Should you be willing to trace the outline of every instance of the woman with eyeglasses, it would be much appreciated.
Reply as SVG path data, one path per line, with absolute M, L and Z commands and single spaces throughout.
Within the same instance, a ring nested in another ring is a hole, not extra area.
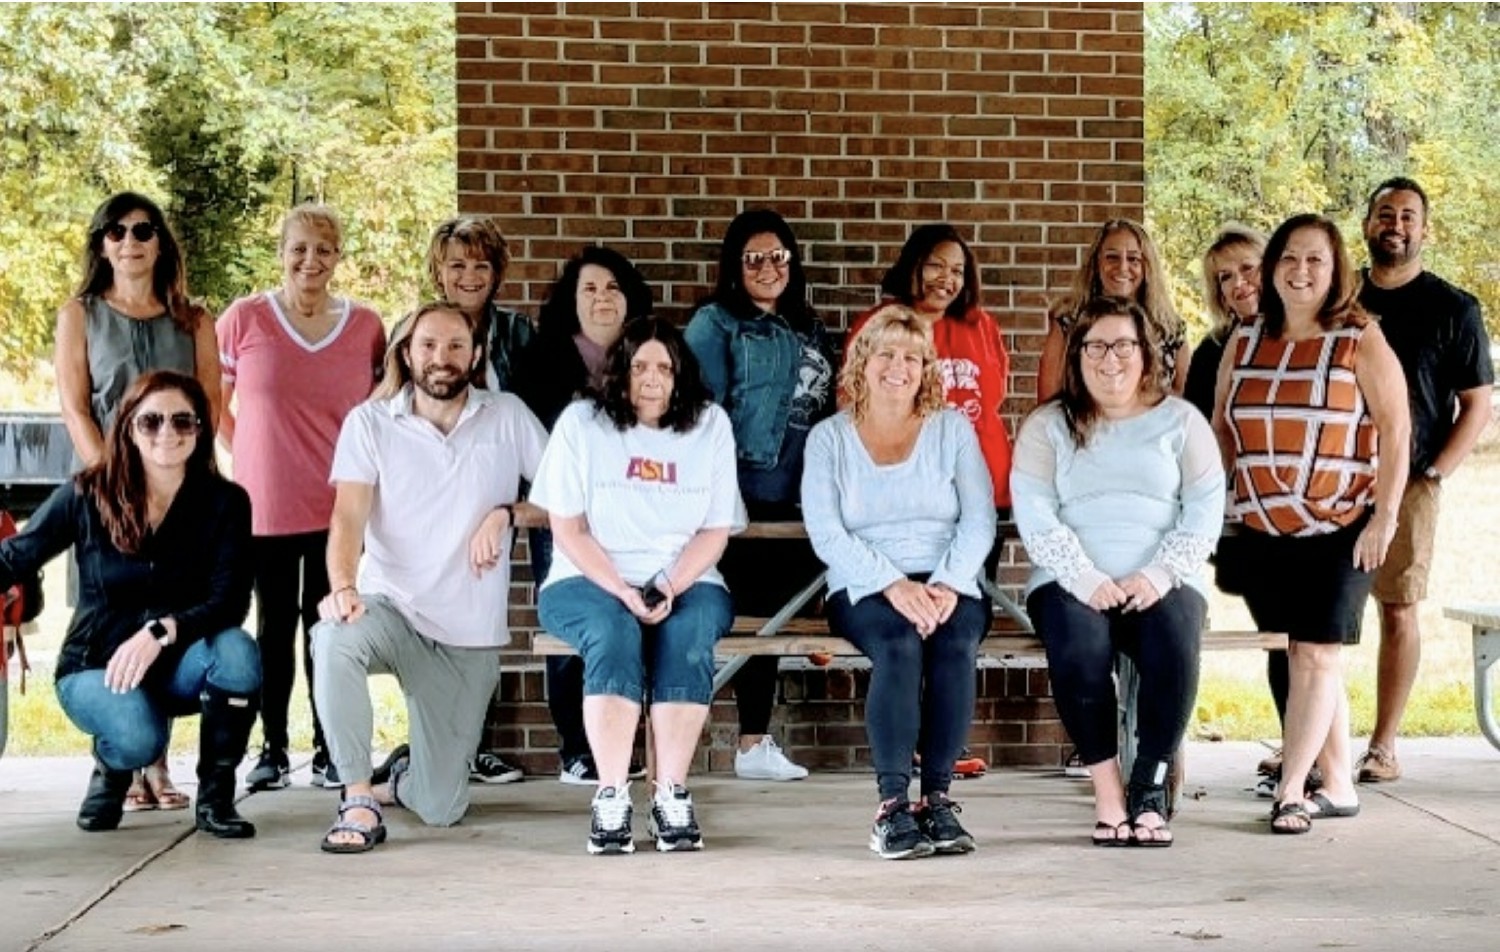
M 159 759 L 168 744 L 170 719 L 201 713 L 196 828 L 220 838 L 253 837 L 256 828 L 235 811 L 235 774 L 254 722 L 260 683 L 260 663 L 255 642 L 240 628 L 248 610 L 251 586 L 250 501 L 245 491 L 216 473 L 208 394 L 193 377 L 169 371 L 150 371 L 137 378 L 123 394 L 95 461 L 54 492 L 28 522 L 25 531 L 0 543 L 0 591 L 72 546 L 80 569 L 79 597 L 55 665 L 55 690 L 63 711 L 92 741 L 95 767 L 76 822 L 85 831 L 113 830 L 120 824 L 133 771 Z
M 800 521 L 800 488 L 804 448 L 811 427 L 834 411 L 834 354 L 823 324 L 809 303 L 798 241 L 783 217 L 767 208 L 743 211 L 729 224 L 722 243 L 715 290 L 696 312 L 684 332 L 715 400 L 727 411 L 735 432 L 738 484 L 752 521 Z M 773 616 L 823 569 L 806 539 L 733 539 L 719 565 L 740 615 Z M 740 720 L 734 774 L 744 780 L 791 781 L 805 778 L 809 771 L 789 758 L 768 731 L 777 693 L 779 658 L 751 656 L 731 678 Z
M 1184 392 L 1191 356 L 1184 323 L 1171 303 L 1167 281 L 1156 246 L 1143 226 L 1128 218 L 1106 220 L 1095 234 L 1083 262 L 1075 274 L 1069 293 L 1052 308 L 1037 372 L 1037 399 L 1040 404 L 1055 395 L 1061 387 L 1066 361 L 1065 342 L 1076 310 L 1098 295 L 1127 298 L 1142 307 L 1148 317 L 1150 331 L 1158 340 L 1162 359 L 1159 370 L 1164 379 L 1164 391 L 1179 395 Z
M 318 603 L 328 592 L 326 552 L 334 495 L 328 476 L 340 427 L 348 412 L 371 393 L 383 357 L 386 337 L 379 315 L 373 309 L 331 292 L 330 285 L 342 254 L 342 225 L 329 207 L 308 202 L 291 209 L 283 218 L 278 249 L 282 271 L 281 286 L 233 301 L 215 326 L 223 371 L 220 443 L 232 454 L 234 480 L 246 489 L 252 501 L 257 637 L 264 669 L 261 755 L 245 779 L 250 790 L 280 789 L 289 783 L 288 712 L 297 666 L 297 628 L 300 619 L 303 633 L 302 660 L 312 714 L 312 783 L 336 785 L 312 694 L 313 672 L 309 631 L 318 621 Z
M 1017 526 L 1034 570 L 1026 586 L 1028 614 L 1045 645 L 1056 705 L 1093 784 L 1095 817 L 1091 837 L 1094 846 L 1171 846 L 1167 775 L 1188 723 L 1197 691 L 1199 641 L 1207 610 L 1204 566 L 1221 532 L 1226 481 L 1212 429 L 1193 405 L 1166 392 L 1161 353 L 1144 308 L 1125 297 L 1092 298 L 1076 311 L 1067 336 L 1062 390 L 1027 417 L 1019 432 L 1011 481 Z M 1117 652 L 1130 657 L 1139 673 L 1138 748 L 1127 784 L 1121 769 L 1114 659 Z
M 74 449 L 75 469 L 90 466 L 101 459 L 105 435 L 127 388 L 143 373 L 154 369 L 172 370 L 195 377 L 210 398 L 210 429 L 217 427 L 220 395 L 220 367 L 212 315 L 189 299 L 182 251 L 159 206 L 141 194 L 122 191 L 99 205 L 90 223 L 83 258 L 84 275 L 74 296 L 59 310 L 55 334 L 54 367 L 63 420 Z M 128 810 L 185 809 L 190 800 L 172 784 L 164 756 L 138 776 L 126 804 Z M 69 562 L 69 603 L 75 602 L 76 568 Z

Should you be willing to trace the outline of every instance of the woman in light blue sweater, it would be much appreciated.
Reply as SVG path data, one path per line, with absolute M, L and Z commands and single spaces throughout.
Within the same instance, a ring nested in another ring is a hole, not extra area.
M 1067 338 L 1063 390 L 1026 419 L 1019 434 L 1011 481 L 1016 523 L 1034 569 L 1027 587 L 1029 615 L 1046 645 L 1054 697 L 1063 722 L 1089 771 L 1095 794 L 1094 845 L 1170 846 L 1165 783 L 1169 765 L 1182 739 L 1196 695 L 1199 643 L 1207 608 L 1203 567 L 1222 530 L 1226 480 L 1211 428 L 1192 404 L 1162 392 L 1160 345 L 1141 306 L 1122 298 L 1095 298 L 1082 309 Z M 1131 657 L 1140 673 L 1138 750 L 1127 789 L 1119 765 L 1113 657 L 1117 650 Z
M 812 546 L 828 567 L 830 628 L 870 658 L 872 669 L 866 708 L 867 729 L 881 802 L 869 845 L 885 859 L 974 850 L 974 840 L 956 819 L 957 806 L 947 796 L 954 764 L 974 716 L 976 650 L 989 625 L 990 607 L 977 582 L 995 533 L 993 489 L 974 429 L 962 415 L 946 408 L 930 331 L 906 308 L 895 304 L 876 312 L 854 339 L 840 381 L 849 406 L 812 429 L 806 449 L 802 489 L 804 520 Z M 920 739 L 922 799 L 914 808 L 908 799 L 912 760 Z

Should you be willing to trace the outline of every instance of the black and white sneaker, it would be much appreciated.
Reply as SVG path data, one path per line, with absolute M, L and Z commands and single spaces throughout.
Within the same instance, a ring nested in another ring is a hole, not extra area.
M 598 783 L 599 778 L 596 765 L 591 755 L 582 755 L 568 760 L 563 764 L 558 777 L 559 782 L 572 785 L 593 786 Z M 630 781 L 645 778 L 646 770 L 643 765 L 631 763 L 627 777 Z
M 620 788 L 608 787 L 599 789 L 592 800 L 591 809 L 591 827 L 586 850 L 592 855 L 611 854 L 626 854 L 634 852 L 632 826 L 633 810 L 627 784 Z
M 482 751 L 475 756 L 470 765 L 470 781 L 492 784 L 504 784 L 522 781 L 524 777 L 524 770 L 505 761 L 497 753 L 490 751 Z
M 703 846 L 702 834 L 696 821 L 691 793 L 683 786 L 658 783 L 657 791 L 653 798 L 649 825 L 650 835 L 655 839 L 657 850 L 661 852 L 701 850 Z
M 311 766 L 311 783 L 315 786 L 329 788 L 342 788 L 343 784 L 334 765 L 329 758 L 326 751 L 316 751 Z
M 921 808 L 915 814 L 918 828 L 937 853 L 954 854 L 972 852 L 977 848 L 973 837 L 962 826 L 955 815 L 963 810 L 958 804 L 938 792 L 928 796 Z
M 247 787 L 251 791 L 265 791 L 286 788 L 289 784 L 289 761 L 285 750 L 274 750 L 268 747 L 263 747 L 256 766 L 249 771 L 245 778 Z
M 934 845 L 922 832 L 908 802 L 904 799 L 899 798 L 883 802 L 878 812 L 870 838 L 870 849 L 884 859 L 903 859 L 918 858 L 932 855 L 935 851 Z

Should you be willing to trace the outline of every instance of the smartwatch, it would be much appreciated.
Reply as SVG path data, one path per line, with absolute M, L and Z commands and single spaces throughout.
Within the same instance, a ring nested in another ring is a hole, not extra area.
M 162 648 L 167 647 L 173 643 L 173 637 L 167 628 L 160 619 L 154 619 L 148 624 L 147 629 Z

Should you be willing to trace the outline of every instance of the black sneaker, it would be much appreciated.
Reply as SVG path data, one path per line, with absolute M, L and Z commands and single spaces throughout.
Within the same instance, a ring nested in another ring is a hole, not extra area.
M 567 760 L 561 768 L 558 778 L 560 782 L 565 784 L 590 786 L 597 785 L 599 778 L 596 765 L 591 755 L 586 754 Z M 626 777 L 631 781 L 645 778 L 646 772 L 645 766 L 633 762 Z
M 503 784 L 517 782 L 524 779 L 524 770 L 505 761 L 494 751 L 484 751 L 477 754 L 470 765 L 470 781 L 492 784 Z
M 934 853 L 934 846 L 921 831 L 908 803 L 904 798 L 882 802 L 870 839 L 870 849 L 885 859 L 904 859 L 924 857 Z
M 918 828 L 938 853 L 966 853 L 975 850 L 976 846 L 974 839 L 961 825 L 955 815 L 963 810 L 959 805 L 942 794 L 935 793 L 928 796 L 924 805 L 915 815 Z
M 326 751 L 317 751 L 311 765 L 311 783 L 315 786 L 329 788 L 342 788 L 343 785 L 338 775 L 336 768 L 327 755 Z
M 289 761 L 285 751 L 263 747 L 256 766 L 245 776 L 247 787 L 250 791 L 263 791 L 286 788 L 289 784 Z
M 594 796 L 591 806 L 591 827 L 586 850 L 592 855 L 609 854 L 626 854 L 634 852 L 632 825 L 633 810 L 627 785 L 618 789 L 611 787 L 602 788 Z
M 649 827 L 650 835 L 655 839 L 657 850 L 663 852 L 700 850 L 704 847 L 701 832 L 696 820 L 691 794 L 681 785 L 673 785 L 669 788 L 658 784 L 658 790 L 652 800 Z

